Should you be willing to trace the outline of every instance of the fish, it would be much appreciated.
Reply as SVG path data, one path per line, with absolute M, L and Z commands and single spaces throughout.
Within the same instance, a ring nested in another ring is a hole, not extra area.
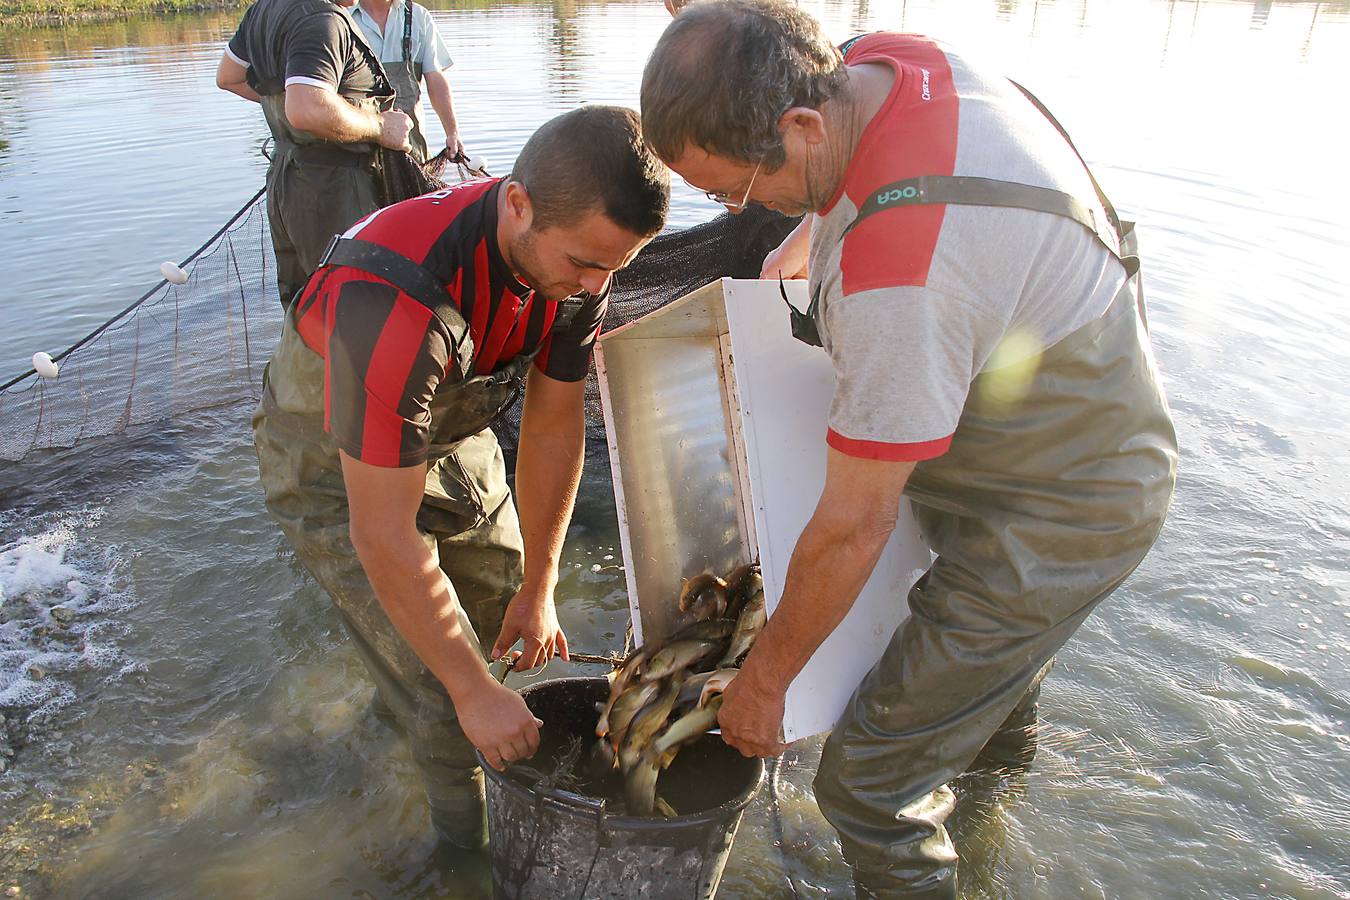
M 709 674 L 709 678 L 704 684 L 698 700 L 698 707 L 705 707 L 716 695 L 720 695 L 737 675 L 740 670 L 735 668 L 720 668 Z
M 724 615 L 729 618 L 736 619 L 748 601 L 757 593 L 763 591 L 763 579 L 759 563 L 755 561 L 738 567 L 726 576 L 728 603 L 728 607 Z
M 645 681 L 652 681 L 664 678 L 681 669 L 688 668 L 696 670 L 712 656 L 723 648 L 726 643 L 722 640 L 693 639 L 674 642 L 667 645 L 653 656 L 640 677 Z
M 641 668 L 647 657 L 647 648 L 636 648 L 611 680 L 610 693 L 607 701 L 600 713 L 596 727 L 596 737 L 604 737 L 610 730 L 609 719 L 614 704 L 625 691 L 628 685 L 636 679 Z
M 681 612 L 689 612 L 697 600 L 704 594 L 710 591 L 716 594 L 721 594 L 724 599 L 727 583 L 708 570 L 691 578 L 683 580 L 681 592 L 678 601 L 678 606 Z
M 705 590 L 692 600 L 689 611 L 697 621 L 702 621 L 718 619 L 724 616 L 728 607 L 727 592 L 713 587 Z
M 735 628 L 736 620 L 731 618 L 713 618 L 695 622 L 677 632 L 668 639 L 667 643 L 690 639 L 715 640 L 723 640 L 730 636 Z
M 602 736 L 595 741 L 588 761 L 589 773 L 592 778 L 600 779 L 617 767 L 617 754 L 607 736 Z
M 654 812 L 668 818 L 673 818 L 678 815 L 677 811 L 660 795 L 655 795 L 654 802 Z
M 662 684 L 658 681 L 640 683 L 632 686 L 617 699 L 610 712 L 608 737 L 612 746 L 617 748 L 633 719 L 660 691 Z
M 718 667 L 735 666 L 748 652 L 766 623 L 768 618 L 765 596 L 762 589 L 749 599 L 741 613 L 730 641 L 724 654 L 718 662 Z
M 713 670 L 703 673 L 693 674 L 683 680 L 680 691 L 673 708 L 672 715 L 680 716 L 699 705 L 705 684 L 714 674 Z
M 722 697 L 718 693 L 706 705 L 697 708 L 674 722 L 651 742 L 648 752 L 663 768 L 668 768 L 682 746 L 700 737 L 710 729 L 716 726 L 718 713 L 722 704 Z
M 645 753 L 628 771 L 625 777 L 624 794 L 628 814 L 635 816 L 651 816 L 654 811 L 656 799 L 656 787 L 661 768 L 658 761 Z
M 654 735 L 665 725 L 680 689 L 680 679 L 670 679 L 654 699 L 647 703 L 632 720 L 625 734 L 619 749 L 619 757 L 620 767 L 626 776 L 632 771 Z

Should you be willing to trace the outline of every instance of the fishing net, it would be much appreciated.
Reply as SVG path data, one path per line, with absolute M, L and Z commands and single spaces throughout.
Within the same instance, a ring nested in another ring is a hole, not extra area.
M 259 191 L 212 237 L 177 265 L 187 274 L 182 285 L 163 279 L 115 316 L 52 358 L 60 371 L 54 379 L 30 370 L 0 384 L 0 460 L 16 461 L 37 450 L 72 447 L 84 439 L 115 434 L 203 410 L 257 401 L 262 389 L 262 372 L 279 336 L 281 315 L 263 193 Z M 617 278 L 605 327 L 614 329 L 720 277 L 757 277 L 763 256 L 780 242 L 796 221 L 757 207 L 737 216 L 722 215 L 708 223 L 658 236 Z M 598 388 L 592 373 L 587 393 L 588 449 L 604 448 L 604 435 Z M 519 410 L 517 406 L 496 428 L 508 452 L 514 449 Z M 240 413 L 241 424 L 247 420 L 246 405 Z

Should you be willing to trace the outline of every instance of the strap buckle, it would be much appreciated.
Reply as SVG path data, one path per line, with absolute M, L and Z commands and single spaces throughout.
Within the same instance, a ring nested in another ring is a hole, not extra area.
M 319 259 L 316 268 L 321 268 L 329 264 L 330 259 L 337 246 L 342 239 L 341 234 L 334 234 L 330 239 Z

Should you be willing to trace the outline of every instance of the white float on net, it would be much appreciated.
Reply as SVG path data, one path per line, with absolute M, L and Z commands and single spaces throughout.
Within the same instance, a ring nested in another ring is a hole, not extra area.
M 185 284 L 188 280 L 188 275 L 187 271 L 175 264 L 169 261 L 164 261 L 160 267 L 160 271 L 164 279 L 173 284 L 178 285 Z
M 59 371 L 59 367 L 49 354 L 45 352 L 39 351 L 32 356 L 32 368 L 42 377 L 48 379 L 54 379 L 58 377 Z

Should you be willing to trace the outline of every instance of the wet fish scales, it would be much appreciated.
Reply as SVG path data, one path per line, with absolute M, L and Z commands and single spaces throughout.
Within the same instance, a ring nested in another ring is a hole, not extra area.
M 767 610 L 765 596 L 762 590 L 748 601 L 742 611 L 735 630 L 724 654 L 719 661 L 719 666 L 734 666 L 750 649 L 761 630 L 767 622 Z
M 731 572 L 726 579 L 727 584 L 728 606 L 725 613 L 726 617 L 734 619 L 738 618 L 742 609 L 755 594 L 763 591 L 763 579 L 758 561 L 740 566 Z
M 653 656 L 641 677 L 643 681 L 660 680 L 682 669 L 689 668 L 696 670 L 711 657 L 724 648 L 726 642 L 719 640 L 686 640 L 672 643 Z
M 597 721 L 596 732 L 597 737 L 604 737 L 610 730 L 609 721 L 613 705 L 636 677 L 647 656 L 647 648 L 638 648 L 631 652 L 628 658 L 615 677 L 611 679 L 610 693 L 606 703 Z
M 668 768 L 681 747 L 697 739 L 717 724 L 718 712 L 722 704 L 722 698 L 718 694 L 707 705 L 696 709 L 672 723 L 650 744 L 650 752 L 657 760 L 663 768 Z
M 683 581 L 678 603 L 680 611 L 689 612 L 693 604 L 705 591 L 712 590 L 725 594 L 726 582 L 710 571 L 706 571 Z
M 633 719 L 626 732 L 619 750 L 620 769 L 627 775 L 633 768 L 653 737 L 665 725 L 680 689 L 679 679 L 671 679 L 663 688 L 659 694 L 642 708 Z
M 644 682 L 632 686 L 619 697 L 611 710 L 609 735 L 610 743 L 615 746 L 619 744 L 633 719 L 657 694 L 661 688 L 660 682 Z

